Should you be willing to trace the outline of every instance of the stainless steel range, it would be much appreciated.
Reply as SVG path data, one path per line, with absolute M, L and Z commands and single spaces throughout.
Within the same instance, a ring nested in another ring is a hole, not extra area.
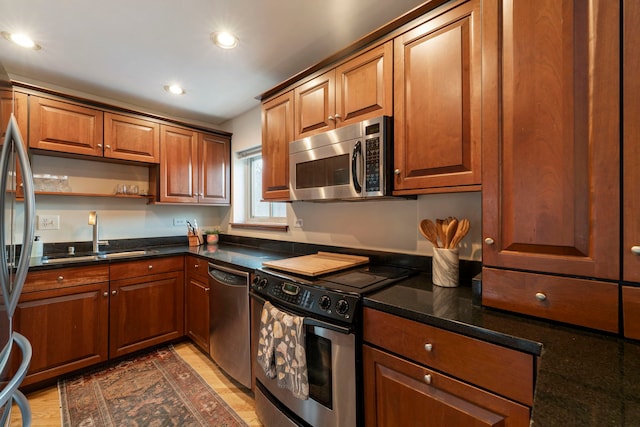
M 278 387 L 276 379 L 268 378 L 262 367 L 255 364 L 254 370 L 256 381 L 255 395 L 257 416 L 265 426 L 339 426 L 350 427 L 363 425 L 361 378 L 361 348 L 362 340 L 361 321 L 362 313 L 361 302 L 363 295 L 391 284 L 410 275 L 410 270 L 389 266 L 376 266 L 370 265 L 314 278 L 293 275 L 266 268 L 256 270 L 250 293 L 253 300 L 253 319 L 260 319 L 263 306 L 267 301 L 283 312 L 304 317 L 306 363 L 309 386 L 309 398 L 305 400 L 295 397 L 288 389 Z M 252 337 L 259 337 L 259 320 L 252 325 Z

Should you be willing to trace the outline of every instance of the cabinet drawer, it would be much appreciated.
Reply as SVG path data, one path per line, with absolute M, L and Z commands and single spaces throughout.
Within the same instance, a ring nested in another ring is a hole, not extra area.
M 54 289 L 109 281 L 109 268 L 107 264 L 82 267 L 73 267 L 36 271 L 30 271 L 27 275 L 22 293 L 24 293 Z
M 418 362 L 499 394 L 530 406 L 533 402 L 534 380 L 534 356 L 489 343 L 372 309 L 364 308 L 364 341 L 371 343 Z
M 174 271 L 184 271 L 184 257 L 178 256 L 179 257 L 155 258 L 149 258 L 141 260 L 110 264 L 110 280 L 117 280 L 127 278 L 137 277 Z
M 208 279 L 208 263 L 206 260 L 196 257 L 191 256 L 187 256 L 185 260 L 186 264 L 186 271 L 188 275 L 193 275 L 198 276 L 203 279 Z
M 482 304 L 487 306 L 587 327 L 612 332 L 618 332 L 618 285 L 614 283 L 538 274 L 488 268 L 484 267 L 482 278 Z

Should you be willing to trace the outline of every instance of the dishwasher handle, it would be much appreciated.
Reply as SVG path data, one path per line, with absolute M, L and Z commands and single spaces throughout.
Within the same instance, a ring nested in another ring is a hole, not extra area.
M 209 276 L 223 284 L 233 286 L 248 286 L 249 277 L 249 273 L 231 268 L 209 263 Z

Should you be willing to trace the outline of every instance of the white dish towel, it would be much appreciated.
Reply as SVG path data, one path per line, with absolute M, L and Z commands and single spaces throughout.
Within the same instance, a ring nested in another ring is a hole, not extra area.
M 257 360 L 269 378 L 277 378 L 278 387 L 289 389 L 295 397 L 304 400 L 308 399 L 309 393 L 308 375 L 307 371 L 305 341 L 304 317 L 289 314 L 278 309 L 266 301 L 261 314 Z

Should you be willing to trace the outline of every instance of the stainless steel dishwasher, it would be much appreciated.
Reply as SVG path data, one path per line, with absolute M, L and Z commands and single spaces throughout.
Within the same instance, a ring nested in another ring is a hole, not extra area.
M 209 263 L 210 307 L 210 356 L 224 371 L 244 386 L 250 388 L 252 380 L 251 371 L 250 346 L 249 277 L 249 273 L 216 264 Z

